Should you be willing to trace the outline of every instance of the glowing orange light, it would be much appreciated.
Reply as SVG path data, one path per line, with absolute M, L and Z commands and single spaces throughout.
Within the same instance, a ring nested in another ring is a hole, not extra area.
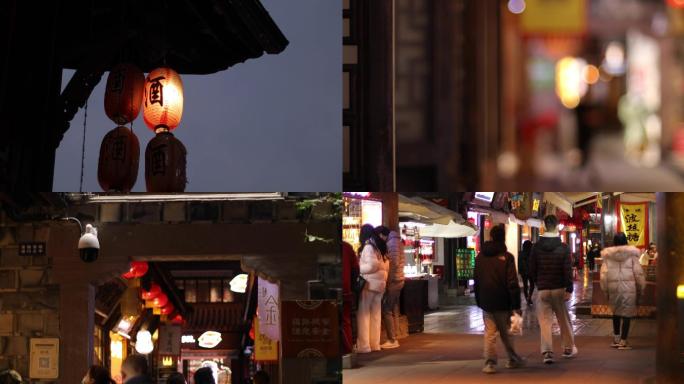
M 180 75 L 171 68 L 161 67 L 150 72 L 145 80 L 143 105 L 144 119 L 147 126 L 152 130 L 156 132 L 163 131 L 171 131 L 179 125 L 182 116 L 183 108 L 183 87 Z

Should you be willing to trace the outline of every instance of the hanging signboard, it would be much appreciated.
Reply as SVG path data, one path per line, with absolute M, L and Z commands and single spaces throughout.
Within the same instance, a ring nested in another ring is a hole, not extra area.
M 624 232 L 627 238 L 629 244 L 640 248 L 645 248 L 648 244 L 648 202 L 634 203 L 618 202 L 619 206 L 618 213 L 618 231 Z
M 178 325 L 161 325 L 159 329 L 158 350 L 159 355 L 180 355 L 181 339 L 181 327 Z
M 532 216 L 533 212 L 533 208 L 531 194 L 530 192 L 516 192 L 510 194 L 511 208 L 512 212 L 517 219 L 524 221 L 528 219 Z
M 32 379 L 57 379 L 59 374 L 59 338 L 30 338 L 30 350 L 29 377 Z
M 259 327 L 262 333 L 272 340 L 277 341 L 281 340 L 280 333 L 280 320 L 279 297 L 279 286 L 260 277 L 258 279 L 258 317 Z
M 260 330 L 259 321 L 255 320 L 254 323 L 255 336 L 254 345 L 255 360 L 259 362 L 274 362 L 278 361 L 278 342 L 271 339 L 267 336 L 263 334 L 261 328 Z
M 526 0 L 526 7 L 524 11 L 521 15 L 521 27 L 523 34 L 535 36 L 572 35 L 584 35 L 587 30 L 588 19 L 587 0 Z
M 302 358 L 339 358 L 339 310 L 336 300 L 308 300 L 306 301 L 283 301 L 281 306 L 282 312 L 282 345 L 283 357 Z

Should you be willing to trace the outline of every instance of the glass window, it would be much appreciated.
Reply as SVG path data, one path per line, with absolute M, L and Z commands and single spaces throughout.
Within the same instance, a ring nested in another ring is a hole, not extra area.
M 209 302 L 210 297 L 209 294 L 209 280 L 198 280 L 197 283 L 197 301 L 198 303 Z
M 187 280 L 184 285 L 185 287 L 185 301 L 188 303 L 193 303 L 197 302 L 197 298 L 196 281 L 192 280 Z
M 223 302 L 225 303 L 234 301 L 233 293 L 230 289 L 230 280 L 223 280 Z
M 221 302 L 222 300 L 222 287 L 221 280 L 211 280 L 210 297 L 210 302 L 214 303 L 217 302 Z

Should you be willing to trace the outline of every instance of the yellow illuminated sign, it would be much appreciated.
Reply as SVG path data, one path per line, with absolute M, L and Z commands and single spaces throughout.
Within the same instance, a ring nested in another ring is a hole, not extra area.
M 677 286 L 676 294 L 678 299 L 684 299 L 684 284 L 681 284 Z
M 531 35 L 581 35 L 585 33 L 587 29 L 587 0 L 526 0 L 526 7 L 524 11 L 521 15 L 521 27 L 524 34 Z

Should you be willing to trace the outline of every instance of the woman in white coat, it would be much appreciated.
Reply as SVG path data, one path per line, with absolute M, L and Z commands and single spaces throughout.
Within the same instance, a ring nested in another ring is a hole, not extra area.
M 359 263 L 361 276 L 367 281 L 361 291 L 357 314 L 357 353 L 367 353 L 380 350 L 381 318 L 381 300 L 385 291 L 389 267 L 389 262 L 386 256 L 387 250 L 385 242 L 375 234 L 373 226 L 366 224 L 361 228 L 359 241 L 361 245 L 359 250 L 360 258 Z
M 637 315 L 637 294 L 642 294 L 645 287 L 645 280 L 643 270 L 639 262 L 640 251 L 635 246 L 630 246 L 624 233 L 620 232 L 615 235 L 612 247 L 608 247 L 601 251 L 602 263 L 600 274 L 600 281 L 601 289 L 606 295 L 613 312 L 613 319 L 614 339 L 611 346 L 623 350 L 632 349 L 627 342 L 631 318 Z

